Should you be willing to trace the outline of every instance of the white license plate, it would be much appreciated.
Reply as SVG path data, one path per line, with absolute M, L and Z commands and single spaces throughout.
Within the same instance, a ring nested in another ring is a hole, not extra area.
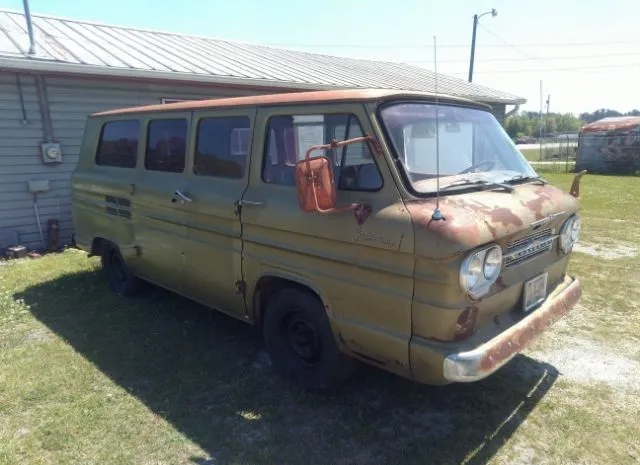
M 544 300 L 547 293 L 547 281 L 548 273 L 544 273 L 525 282 L 524 287 L 524 301 L 523 310 L 527 312 Z

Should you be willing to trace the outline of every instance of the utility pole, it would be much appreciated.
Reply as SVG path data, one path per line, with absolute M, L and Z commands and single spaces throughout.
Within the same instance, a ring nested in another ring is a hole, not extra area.
M 497 10 L 493 9 L 490 11 L 486 12 L 479 15 L 475 14 L 473 18 L 473 27 L 472 34 L 471 51 L 469 69 L 468 82 L 472 82 L 475 53 L 476 35 L 478 22 L 481 17 L 487 14 L 491 14 L 493 18 L 497 16 Z
M 542 138 L 544 121 L 543 123 L 543 82 L 544 81 L 540 80 L 540 98 L 539 129 L 539 158 L 541 162 L 543 158 L 543 143 Z
M 550 94 L 549 94 L 547 99 L 546 102 L 546 112 L 547 116 L 549 115 L 550 101 Z
M 479 15 L 475 14 L 473 20 L 473 29 L 472 36 L 471 51 L 470 62 L 469 67 L 468 82 L 472 82 L 475 53 L 476 33 L 477 30 L 478 16 Z

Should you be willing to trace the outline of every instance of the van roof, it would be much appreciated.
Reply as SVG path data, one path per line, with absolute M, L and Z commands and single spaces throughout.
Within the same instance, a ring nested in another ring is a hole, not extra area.
M 135 113 L 160 112 L 181 110 L 186 111 L 198 109 L 246 106 L 279 105 L 306 103 L 359 101 L 367 101 L 397 98 L 410 98 L 435 99 L 435 94 L 423 92 L 374 89 L 349 89 L 345 90 L 315 91 L 271 94 L 240 97 L 188 101 L 166 104 L 159 104 L 118 109 L 95 113 L 91 116 L 117 115 Z M 444 103 L 460 103 L 469 104 L 490 109 L 489 105 L 458 97 L 438 93 L 438 100 Z

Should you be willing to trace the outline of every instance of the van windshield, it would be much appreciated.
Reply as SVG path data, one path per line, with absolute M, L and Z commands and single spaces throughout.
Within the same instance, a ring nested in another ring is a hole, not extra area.
M 446 192 L 450 194 L 459 189 L 482 189 L 494 183 L 515 182 L 537 177 L 536 173 L 516 147 L 495 117 L 490 112 L 478 109 L 439 104 L 436 119 L 436 106 L 431 103 L 413 103 L 396 103 L 384 106 L 381 111 L 382 122 L 413 190 L 422 193 L 435 193 L 438 174 L 436 153 L 439 152 L 439 172 L 441 185 L 455 183 Z

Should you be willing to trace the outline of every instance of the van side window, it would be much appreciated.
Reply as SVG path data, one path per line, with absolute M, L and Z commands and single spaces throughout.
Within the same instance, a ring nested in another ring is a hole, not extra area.
M 305 157 L 306 152 L 311 146 L 329 143 L 332 139 L 343 140 L 363 136 L 361 127 L 356 117 L 350 114 L 327 114 L 325 115 L 291 115 L 271 117 L 268 123 L 262 177 L 265 182 L 286 185 L 295 185 L 295 164 Z M 379 190 L 383 184 L 381 174 L 368 144 L 362 142 L 348 145 L 334 150 L 326 150 L 323 154 L 331 160 L 334 167 L 334 178 L 339 189 L 344 190 Z M 323 153 L 315 151 L 311 156 L 317 156 Z
M 344 146 L 337 150 L 338 162 L 341 167 L 340 176 L 336 181 L 339 189 L 344 190 L 352 190 L 373 191 L 378 190 L 383 186 L 383 182 L 380 172 L 372 154 L 369 145 L 365 142 L 359 142 Z M 337 125 L 334 129 L 334 138 L 337 140 L 345 140 L 363 136 L 362 130 L 357 120 L 354 116 L 349 116 L 345 125 Z
M 233 116 L 227 117 L 204 118 L 200 120 L 198 125 L 195 158 L 193 170 L 196 175 L 200 175 L 233 178 L 243 178 L 246 167 L 250 129 L 250 119 L 245 116 Z
M 187 131 L 187 119 L 160 119 L 150 121 L 148 125 L 147 143 L 145 159 L 145 168 L 148 170 L 180 173 L 184 170 L 185 162 Z
M 135 168 L 136 164 L 140 129 L 140 122 L 136 120 L 129 120 L 125 121 L 113 121 L 105 123 L 102 129 L 95 159 L 96 165 L 126 168 Z

